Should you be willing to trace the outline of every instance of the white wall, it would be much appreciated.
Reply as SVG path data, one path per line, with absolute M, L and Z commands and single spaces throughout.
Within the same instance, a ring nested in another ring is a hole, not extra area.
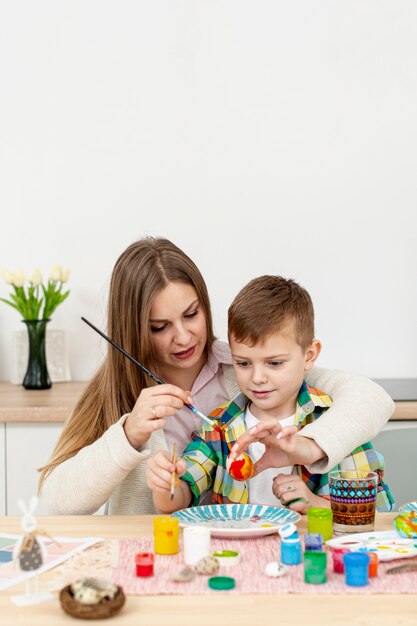
M 217 333 L 225 339 L 226 310 L 235 293 L 249 279 L 261 273 L 278 273 L 295 278 L 310 290 L 316 304 L 317 334 L 325 343 L 320 363 L 377 377 L 416 376 L 417 344 L 416 248 L 417 132 L 417 4 L 412 0 L 286 0 L 165 0 L 88 1 L 3 0 L 0 5 L 0 204 L 1 212 L 0 267 L 48 270 L 55 261 L 72 267 L 71 296 L 55 313 L 52 325 L 68 329 L 73 378 L 86 379 L 96 367 L 105 346 L 79 319 L 82 314 L 103 327 L 108 280 L 116 257 L 131 241 L 146 234 L 168 236 L 196 261 L 206 278 L 212 297 Z M 11 331 L 21 327 L 18 314 L 0 302 L 0 379 L 11 378 Z M 8 286 L 0 283 L 0 296 L 7 296 Z

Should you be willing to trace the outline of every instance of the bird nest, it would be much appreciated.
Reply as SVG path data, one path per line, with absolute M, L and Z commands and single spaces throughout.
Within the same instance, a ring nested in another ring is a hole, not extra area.
M 74 598 L 70 585 L 61 589 L 59 597 L 61 605 L 64 611 L 73 617 L 81 619 L 102 619 L 111 617 L 117 614 L 125 603 L 125 595 L 122 588 L 119 586 L 116 594 L 112 600 L 104 599 L 97 604 L 83 604 Z

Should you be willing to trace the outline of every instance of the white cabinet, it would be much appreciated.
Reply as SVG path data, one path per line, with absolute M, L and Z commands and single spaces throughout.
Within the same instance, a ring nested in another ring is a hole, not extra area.
M 5 436 L 5 424 L 0 424 L 0 515 L 6 515 L 6 507 L 5 503 L 6 497 L 6 459 Z
M 417 488 L 416 484 L 417 470 L 417 421 L 406 420 L 402 421 L 390 421 L 379 435 L 372 440 L 373 447 L 384 456 L 385 466 L 384 480 L 389 486 L 395 501 L 395 506 L 394 510 L 398 510 L 399 506 L 404 503 L 417 500 Z
M 6 515 L 22 515 L 16 502 L 20 497 L 27 502 L 32 495 L 37 495 L 39 475 L 38 469 L 47 463 L 63 428 L 63 423 L 6 423 L 5 428 L 6 462 Z M 36 511 L 36 515 L 43 515 L 47 514 L 41 500 Z
M 47 463 L 62 431 L 65 422 L 71 414 L 87 383 L 79 381 L 56 383 L 49 390 L 25 390 L 22 386 L 0 381 L 0 515 L 21 515 L 16 502 L 20 498 L 27 501 L 33 495 L 37 494 L 39 475 L 38 469 Z M 36 514 L 47 514 L 40 501 Z
M 1 424 L 0 459 L 6 459 L 0 470 L 0 514 L 21 516 L 21 512 L 16 501 L 20 498 L 28 502 L 31 496 L 36 495 L 38 491 L 39 469 L 48 462 L 64 426 L 63 422 L 57 423 L 13 423 Z M 48 515 L 41 498 L 35 515 Z M 104 514 L 105 510 L 104 504 L 95 514 Z M 1 453 L 3 444 L 4 454 Z

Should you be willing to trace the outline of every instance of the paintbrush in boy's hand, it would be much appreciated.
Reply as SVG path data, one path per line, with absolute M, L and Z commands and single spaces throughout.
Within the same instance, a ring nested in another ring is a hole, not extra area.
M 176 457 L 176 442 L 174 442 L 173 447 L 173 451 L 172 462 L 174 466 L 174 470 L 171 475 L 171 488 L 170 499 L 173 500 L 174 496 L 175 487 L 176 479 L 176 469 L 175 467 L 177 458 Z

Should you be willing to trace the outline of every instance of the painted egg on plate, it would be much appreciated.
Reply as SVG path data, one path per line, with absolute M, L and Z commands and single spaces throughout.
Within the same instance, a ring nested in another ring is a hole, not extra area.
M 417 538 L 417 511 L 402 511 L 394 520 L 394 527 L 397 532 L 401 537 L 410 538 Z
M 254 470 L 254 465 L 252 459 L 244 451 L 233 460 L 228 456 L 226 463 L 226 468 L 230 476 L 235 480 L 240 481 L 244 481 L 249 479 L 253 476 Z

